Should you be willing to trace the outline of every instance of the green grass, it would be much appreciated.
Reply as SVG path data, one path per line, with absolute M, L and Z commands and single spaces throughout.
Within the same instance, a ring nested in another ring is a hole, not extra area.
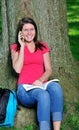
M 74 105 L 74 109 L 73 112 L 71 112 L 67 113 L 67 108 L 64 104 L 65 108 L 64 113 L 64 117 L 65 117 L 61 126 L 61 130 L 79 130 L 79 102 L 77 103 L 71 103 L 70 108 L 70 110 L 72 106 L 73 107 Z M 69 109 L 69 108 L 68 107 L 68 109 Z
M 79 61 L 79 0 L 74 0 L 76 1 L 71 0 L 67 0 L 67 16 L 68 22 L 69 32 L 68 32 L 70 43 L 72 54 L 75 60 Z
M 31 125 L 24 128 L 18 128 L 12 127 L 8 128 L 4 127 L 0 127 L 0 130 L 38 130 L 37 126 L 36 128 L 32 123 Z

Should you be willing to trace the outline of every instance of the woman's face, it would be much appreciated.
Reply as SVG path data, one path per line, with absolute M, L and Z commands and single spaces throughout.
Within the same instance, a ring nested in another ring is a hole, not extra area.
M 29 42 L 28 43 L 33 41 L 36 33 L 34 26 L 35 25 L 33 25 L 29 23 L 25 24 L 24 24 L 22 29 L 22 33 L 24 37 L 24 39 L 27 41 L 25 42 Z

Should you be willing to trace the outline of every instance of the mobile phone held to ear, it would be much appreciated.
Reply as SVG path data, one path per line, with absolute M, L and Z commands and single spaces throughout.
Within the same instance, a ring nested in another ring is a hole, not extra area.
M 19 31 L 20 36 L 22 41 L 24 42 L 25 40 L 23 36 L 21 31 Z

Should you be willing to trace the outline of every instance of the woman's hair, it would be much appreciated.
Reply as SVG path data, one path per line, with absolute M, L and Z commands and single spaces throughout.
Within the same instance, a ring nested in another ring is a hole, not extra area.
M 33 25 L 35 29 L 35 35 L 34 39 L 35 47 L 35 52 L 38 48 L 39 49 L 43 50 L 41 49 L 46 46 L 43 45 L 39 42 L 37 36 L 38 38 L 38 35 L 37 26 L 35 22 L 32 18 L 26 17 L 22 18 L 19 22 L 17 27 L 16 38 L 16 42 L 18 45 L 18 51 L 20 49 L 20 45 L 18 41 L 18 34 L 20 30 L 21 32 L 24 25 L 29 23 Z

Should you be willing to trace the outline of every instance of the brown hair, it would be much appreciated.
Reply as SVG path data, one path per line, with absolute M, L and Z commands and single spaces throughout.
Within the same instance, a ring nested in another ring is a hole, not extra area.
M 34 39 L 36 50 L 35 48 L 35 52 L 37 49 L 41 49 L 41 51 L 44 46 L 45 48 L 45 46 L 41 44 L 38 40 L 38 35 L 37 26 L 35 22 L 32 18 L 26 17 L 22 18 L 19 22 L 17 27 L 16 38 L 16 42 L 18 45 L 18 51 L 20 49 L 20 45 L 18 41 L 18 34 L 20 30 L 21 32 L 24 25 L 25 24 L 29 23 L 33 25 L 35 29 L 36 34 L 35 35 Z

